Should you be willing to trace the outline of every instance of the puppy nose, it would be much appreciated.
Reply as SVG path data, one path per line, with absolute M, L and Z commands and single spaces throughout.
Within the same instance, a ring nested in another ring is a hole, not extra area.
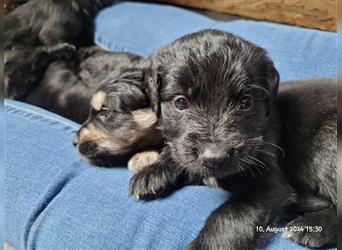
M 207 145 L 203 151 L 202 155 L 202 159 L 205 167 L 206 167 L 212 170 L 217 170 L 222 167 L 224 163 L 228 161 L 230 156 L 230 152 L 228 152 L 217 145 L 215 144 L 209 144 L 211 145 Z
M 79 137 L 78 133 L 76 134 L 75 135 L 73 139 L 73 145 L 76 146 L 79 144 Z

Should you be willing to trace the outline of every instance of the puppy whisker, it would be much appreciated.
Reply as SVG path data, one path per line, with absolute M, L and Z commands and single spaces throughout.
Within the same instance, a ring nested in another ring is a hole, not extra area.
M 284 149 L 277 145 L 269 142 L 263 141 L 262 143 L 272 146 L 276 148 L 282 152 L 282 157 L 284 158 L 285 157 L 285 153 Z
M 250 167 L 246 168 L 245 167 L 245 171 L 247 169 L 254 179 L 256 177 L 255 173 L 254 173 L 252 168 Z M 246 159 L 242 158 L 240 158 L 240 160 L 248 164 L 248 166 L 253 166 L 254 164 L 250 161 Z
M 261 153 L 266 154 L 275 158 L 276 158 L 276 155 L 270 152 L 262 150 L 256 149 L 256 151 Z
M 264 136 L 258 136 L 256 137 L 247 139 L 248 142 L 257 142 L 255 143 L 260 142 L 264 142 L 262 141 L 263 137 Z
M 238 167 L 239 175 L 243 175 L 242 174 L 246 176 L 246 174 L 245 169 L 239 164 L 241 163 L 238 163 Z
M 255 161 L 261 164 L 260 166 L 264 168 L 267 168 L 267 165 L 265 163 L 258 159 L 250 155 L 247 155 L 247 157 L 253 161 Z

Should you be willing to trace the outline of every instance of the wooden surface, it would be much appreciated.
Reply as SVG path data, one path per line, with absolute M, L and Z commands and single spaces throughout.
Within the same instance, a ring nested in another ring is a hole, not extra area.
M 249 18 L 260 20 L 266 20 L 300 26 L 330 31 L 336 31 L 337 27 L 337 0 L 156 0 L 160 2 L 169 3 L 220 12 L 243 16 Z

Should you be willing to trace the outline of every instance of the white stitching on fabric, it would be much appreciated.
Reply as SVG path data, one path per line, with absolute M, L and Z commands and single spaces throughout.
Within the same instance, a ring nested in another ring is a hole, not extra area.
M 78 130 L 79 128 L 79 127 L 70 123 L 62 121 L 52 117 L 52 116 L 45 115 L 31 110 L 20 107 L 15 106 L 11 104 L 5 102 L 5 108 L 7 107 L 24 112 L 29 113 L 35 116 L 59 123 L 68 127 L 74 129 Z

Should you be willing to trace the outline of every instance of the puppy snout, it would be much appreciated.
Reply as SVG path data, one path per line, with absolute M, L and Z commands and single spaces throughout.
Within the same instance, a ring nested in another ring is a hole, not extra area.
M 74 136 L 73 141 L 73 145 L 76 146 L 78 145 L 80 141 L 79 139 L 79 135 L 77 132 Z
M 210 144 L 205 147 L 201 156 L 204 166 L 209 169 L 214 171 L 219 169 L 223 167 L 226 162 L 230 159 L 232 152 L 232 150 L 226 150 L 219 146 L 215 144 Z

